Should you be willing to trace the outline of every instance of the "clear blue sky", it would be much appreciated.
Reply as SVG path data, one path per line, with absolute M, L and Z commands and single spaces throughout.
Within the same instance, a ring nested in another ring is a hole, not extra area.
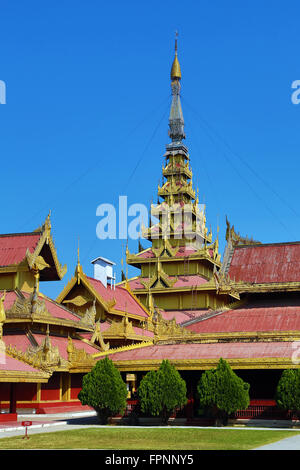
M 55 1 L 50 2 L 1 0 L 0 40 L 1 48 L 0 79 L 6 82 L 8 103 L 0 106 L 1 211 L 0 233 L 8 233 L 34 230 L 42 223 L 51 208 L 53 232 L 60 261 L 69 266 L 64 281 L 45 284 L 43 291 L 55 298 L 73 273 L 76 263 L 78 236 L 83 267 L 88 276 L 92 273 L 91 260 L 100 255 L 116 261 L 119 280 L 123 240 L 100 241 L 96 236 L 96 207 L 102 203 L 117 204 L 119 195 L 128 195 L 129 204 L 156 202 L 157 185 L 161 180 L 162 159 L 168 141 L 168 114 L 170 103 L 170 69 L 173 58 L 174 31 L 179 30 L 179 56 L 182 72 L 182 103 L 195 186 L 199 188 L 200 201 L 207 204 L 207 223 L 212 225 L 214 236 L 220 223 L 220 250 L 224 250 L 225 214 L 240 233 L 264 242 L 299 241 L 300 215 L 299 200 L 300 106 L 291 103 L 291 83 L 300 78 L 299 39 L 300 4 L 295 1 L 163 1 Z M 130 251 L 137 251 L 137 242 L 129 241 Z M 128 275 L 137 275 L 138 271 L 131 268 Z

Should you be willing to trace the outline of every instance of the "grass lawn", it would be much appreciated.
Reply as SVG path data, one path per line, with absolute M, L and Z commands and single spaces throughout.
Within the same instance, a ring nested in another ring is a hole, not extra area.
M 183 429 L 161 428 L 157 429 L 117 428 L 107 426 L 107 428 L 90 428 L 30 435 L 30 439 L 26 440 L 20 436 L 0 439 L 0 449 L 98 449 L 131 450 L 135 449 L 152 450 L 246 450 L 277 441 L 284 438 L 293 436 L 300 432 L 265 430 L 223 429 Z

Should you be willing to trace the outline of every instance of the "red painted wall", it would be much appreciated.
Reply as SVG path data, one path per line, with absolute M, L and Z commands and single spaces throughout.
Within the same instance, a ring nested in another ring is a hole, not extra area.
M 20 401 L 36 401 L 37 397 L 37 384 L 35 383 L 17 383 L 16 386 L 16 396 L 17 402 Z
M 0 403 L 5 401 L 6 402 L 10 400 L 10 383 L 0 383 Z
M 59 400 L 60 398 L 60 374 L 58 373 L 54 373 L 50 378 L 48 382 L 49 383 L 42 383 L 41 390 L 41 400 L 44 401 Z
M 82 387 L 82 379 L 84 374 L 71 374 L 71 387 L 70 396 L 71 400 L 78 399 L 78 394 L 80 391 Z

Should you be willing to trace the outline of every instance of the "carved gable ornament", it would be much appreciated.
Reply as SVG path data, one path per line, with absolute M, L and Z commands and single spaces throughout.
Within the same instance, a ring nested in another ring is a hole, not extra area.
M 36 289 L 35 289 L 31 295 L 27 298 L 20 292 L 18 292 L 18 296 L 11 308 L 6 311 L 7 317 L 31 317 L 32 319 L 36 319 L 41 318 L 48 319 L 52 318 L 51 314 L 48 311 L 44 299 L 39 298 Z
M 96 362 L 94 358 L 90 355 L 83 349 L 78 349 L 75 347 L 71 337 L 69 337 L 68 340 L 67 352 L 68 354 L 68 361 L 71 367 L 86 366 L 94 366 Z

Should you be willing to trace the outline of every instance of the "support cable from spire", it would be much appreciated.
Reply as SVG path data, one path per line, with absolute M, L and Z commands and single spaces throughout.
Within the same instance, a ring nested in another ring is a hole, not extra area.
M 243 176 L 230 159 L 226 152 L 222 151 L 223 155 L 227 161 L 228 163 L 234 170 L 237 174 L 241 180 L 243 180 L 253 193 L 262 203 L 262 204 L 272 216 L 273 218 L 277 220 L 280 225 L 289 233 L 290 233 L 289 229 L 287 227 L 281 220 L 275 212 L 266 204 L 265 199 L 258 194 L 253 187 L 249 182 L 247 178 Z M 201 127 L 209 138 L 214 144 L 216 144 L 216 140 L 212 134 L 214 134 L 214 130 L 210 129 L 211 135 L 205 128 L 201 123 Z M 188 104 L 186 100 L 185 99 L 185 103 L 187 103 L 190 108 L 195 114 L 198 119 L 204 121 L 198 115 L 194 109 Z M 294 210 L 295 214 L 299 217 L 299 213 L 298 215 Z M 290 208 L 292 211 L 291 207 Z

